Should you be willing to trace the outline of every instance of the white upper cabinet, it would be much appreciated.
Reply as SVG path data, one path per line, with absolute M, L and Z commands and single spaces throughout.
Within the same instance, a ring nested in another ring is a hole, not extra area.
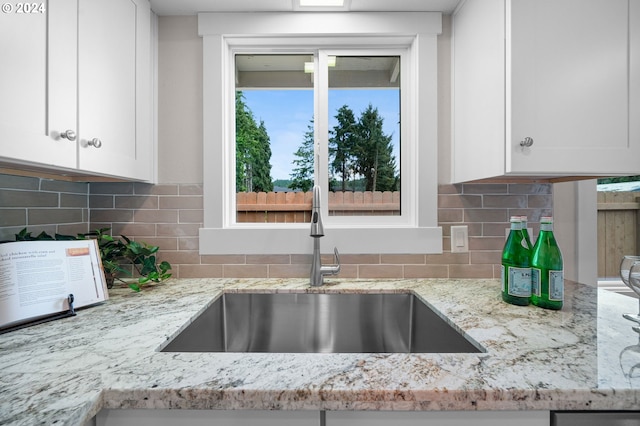
M 631 175 L 640 173 L 640 110 L 639 18 L 640 0 L 468 0 L 462 2 L 453 17 L 453 124 L 452 182 L 459 182 L 500 177 L 566 178 L 570 176 L 594 176 Z
M 151 129 L 151 113 L 150 16 L 148 0 L 79 0 L 78 18 L 78 96 L 79 168 L 99 173 L 144 180 L 150 179 L 153 155 Z
M 150 6 L 147 0 L 58 0 L 46 3 L 40 11 L 27 13 L 1 13 L 0 18 L 0 42 L 3 54 L 3 64 L 0 71 L 0 160 L 4 167 L 19 169 L 34 167 L 56 174 L 96 175 L 139 180 L 152 180 L 153 155 L 151 101 L 152 103 Z
M 49 10 L 37 10 L 32 13 L 19 13 L 14 3 L 9 2 L 5 13 L 0 13 L 0 51 L 2 55 L 2 64 L 0 68 L 0 155 L 1 159 L 22 160 L 42 164 L 70 168 L 76 168 L 76 142 L 59 137 L 65 131 L 77 132 L 76 123 L 75 83 L 76 79 L 76 55 L 73 48 L 76 38 L 75 25 L 66 19 L 74 19 L 75 11 L 72 7 L 67 7 L 67 3 L 76 3 L 76 0 L 59 0 L 52 2 Z M 66 13 L 67 9 L 73 12 L 69 17 Z M 47 33 L 47 21 L 50 17 L 49 28 Z

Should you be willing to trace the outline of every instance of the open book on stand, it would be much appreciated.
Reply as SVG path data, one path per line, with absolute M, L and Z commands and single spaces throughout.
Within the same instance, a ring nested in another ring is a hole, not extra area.
M 75 314 L 74 309 L 92 305 L 109 299 L 98 246 L 96 240 L 52 241 L 19 241 L 0 244 L 0 334 L 36 322 L 42 322 Z

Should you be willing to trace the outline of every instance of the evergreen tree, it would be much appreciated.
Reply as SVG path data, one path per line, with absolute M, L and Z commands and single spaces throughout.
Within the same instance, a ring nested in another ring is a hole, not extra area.
M 362 114 L 357 124 L 357 142 L 354 150 L 355 156 L 355 169 L 357 173 L 363 176 L 366 182 L 365 191 L 388 191 L 397 190 L 398 180 L 395 173 L 396 169 L 395 158 L 392 153 L 393 149 L 391 142 L 391 136 L 385 135 L 382 130 L 383 118 L 379 115 L 378 110 L 370 104 Z
M 302 144 L 294 154 L 297 158 L 292 161 L 295 167 L 292 171 L 291 175 L 291 182 L 288 187 L 293 190 L 298 189 L 305 192 L 309 191 L 313 187 L 314 181 L 314 131 L 313 118 L 309 123 L 307 132 L 305 132 Z
M 331 136 L 329 140 L 329 154 L 331 170 L 338 177 L 337 181 L 340 185 L 340 190 L 345 191 L 350 177 L 354 174 L 354 163 L 353 152 L 355 148 L 357 139 L 357 129 L 355 117 L 353 112 L 347 105 L 343 105 L 339 110 L 335 117 L 339 123 L 330 132 Z
M 236 107 L 236 188 L 237 192 L 268 191 L 272 190 L 271 167 L 270 160 L 271 156 L 270 141 L 263 121 L 258 127 L 251 111 L 247 106 L 241 91 L 237 91 L 235 103 Z
M 259 127 L 256 130 L 255 138 L 256 148 L 256 155 L 254 159 L 253 182 L 253 191 L 260 192 L 258 191 L 267 192 L 273 191 L 273 184 L 271 176 L 271 166 L 270 161 L 272 152 L 270 146 L 270 139 L 263 121 L 261 119 Z
M 381 191 L 393 191 L 398 190 L 399 184 L 396 162 L 393 152 L 392 137 L 383 133 L 383 119 L 376 108 L 369 104 L 368 108 L 363 112 L 357 122 L 352 112 L 346 104 L 338 110 L 336 117 L 338 123 L 331 131 L 331 136 L 329 140 L 329 164 L 333 173 L 338 178 L 330 177 L 330 185 L 344 191 L 350 187 L 351 190 Z M 295 167 L 291 175 L 290 189 L 308 191 L 312 188 L 314 180 L 314 144 L 313 121 L 312 119 L 301 145 L 294 155 L 298 157 L 293 161 Z

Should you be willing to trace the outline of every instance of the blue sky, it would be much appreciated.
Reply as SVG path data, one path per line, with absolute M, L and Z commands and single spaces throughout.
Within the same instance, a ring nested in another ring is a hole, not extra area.
M 272 156 L 271 158 L 272 170 L 271 174 L 273 179 L 289 179 L 292 168 L 292 162 L 295 158 L 294 154 L 301 144 L 313 116 L 313 90 L 243 90 L 246 104 L 252 112 L 257 123 L 263 120 L 271 141 Z M 338 108 L 346 104 L 350 106 L 357 120 L 362 112 L 368 107 L 369 103 L 378 108 L 378 112 L 383 118 L 383 129 L 386 135 L 392 135 L 397 164 L 399 164 L 398 151 L 399 135 L 397 90 L 364 90 L 331 90 L 329 104 L 331 119 L 329 125 L 330 130 L 336 123 L 334 117 Z

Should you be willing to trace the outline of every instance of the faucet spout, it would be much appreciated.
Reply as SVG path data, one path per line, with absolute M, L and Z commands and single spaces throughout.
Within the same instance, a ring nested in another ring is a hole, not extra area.
M 320 237 L 324 236 L 324 232 L 321 214 L 320 186 L 316 185 L 313 188 L 313 195 L 311 215 L 311 224 L 310 237 Z
M 310 282 L 311 286 L 319 286 L 323 285 L 323 279 L 324 275 L 334 275 L 340 272 L 340 263 L 338 250 L 334 247 L 334 254 L 335 264 L 323 266 L 321 261 L 320 238 L 324 236 L 324 231 L 323 227 L 320 206 L 321 208 L 320 197 L 320 187 L 316 185 L 313 189 L 312 211 L 310 235 L 314 241 L 314 245 L 310 276 Z

